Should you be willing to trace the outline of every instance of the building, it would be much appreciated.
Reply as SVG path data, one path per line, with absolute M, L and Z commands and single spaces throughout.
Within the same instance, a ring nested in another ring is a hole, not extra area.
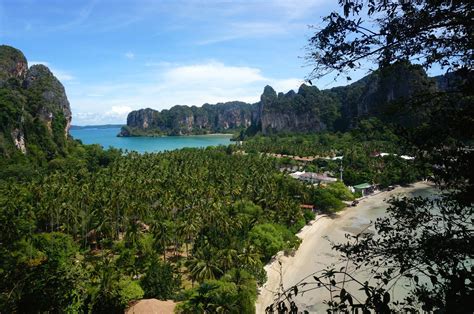
M 371 157 L 381 157 L 392 156 L 396 156 L 401 158 L 405 160 L 414 160 L 415 158 L 415 157 L 404 155 L 400 155 L 400 156 L 396 154 L 387 153 L 379 152 L 375 151 L 370 154 Z
M 333 183 L 337 181 L 337 178 L 335 178 L 331 177 L 324 173 L 320 174 L 312 172 L 296 172 L 289 175 L 293 177 L 293 178 L 310 183 L 311 184 L 329 183 Z
M 374 192 L 375 188 L 374 186 L 368 183 L 364 183 L 357 185 L 353 186 L 355 192 L 359 192 L 364 196 L 368 195 Z
M 316 212 L 316 207 L 314 205 L 308 204 L 302 204 L 301 203 L 300 208 L 305 209 L 311 210 L 312 212 Z

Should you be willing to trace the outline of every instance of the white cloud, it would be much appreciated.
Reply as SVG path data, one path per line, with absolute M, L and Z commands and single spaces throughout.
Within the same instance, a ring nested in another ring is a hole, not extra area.
M 261 73 L 260 69 L 248 67 L 227 66 L 220 62 L 210 61 L 211 62 L 184 66 L 179 66 L 172 68 L 164 74 L 164 78 L 165 84 L 193 86 L 204 86 L 232 87 L 266 80 Z
M 200 106 L 206 103 L 214 103 L 238 100 L 250 103 L 258 102 L 265 85 L 272 85 L 277 92 L 287 92 L 291 89 L 297 90 L 303 81 L 297 78 L 274 78 L 264 75 L 259 68 L 244 66 L 227 65 L 221 62 L 211 60 L 193 64 L 177 65 L 162 67 L 148 67 L 146 72 L 141 72 L 141 77 L 118 82 L 109 82 L 105 84 L 93 84 L 86 86 L 70 87 L 77 93 L 71 93 L 70 99 L 72 107 L 75 124 L 92 124 L 125 123 L 127 115 L 130 111 L 148 107 L 160 110 L 169 108 L 175 105 L 193 105 Z M 86 116 L 85 112 L 96 112 Z M 75 111 L 83 113 L 77 116 Z
M 132 108 L 128 106 L 112 106 L 112 108 L 108 111 L 105 114 L 108 116 L 120 118 L 126 117 L 131 110 L 132 112 Z
M 135 54 L 134 53 L 129 51 L 130 52 L 125 53 L 125 56 L 126 58 L 131 60 L 135 58 Z

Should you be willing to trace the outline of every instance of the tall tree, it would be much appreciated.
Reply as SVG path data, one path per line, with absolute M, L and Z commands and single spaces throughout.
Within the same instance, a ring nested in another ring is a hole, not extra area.
M 325 26 L 316 32 L 309 42 L 307 59 L 315 66 L 309 78 L 318 78 L 333 72 L 338 75 L 345 74 L 371 63 L 376 63 L 381 68 L 386 68 L 395 63 L 407 61 L 420 64 L 426 68 L 437 66 L 451 72 L 440 79 L 441 90 L 410 100 L 412 108 L 423 111 L 423 123 L 409 129 L 397 128 L 418 153 L 417 158 L 420 164 L 428 165 L 434 180 L 444 193 L 435 198 L 404 198 L 391 200 L 387 218 L 376 221 L 377 234 L 366 234 L 354 236 L 351 241 L 335 246 L 346 258 L 357 266 L 371 270 L 380 281 L 375 287 L 361 282 L 361 289 L 366 291 L 367 299 L 356 305 L 349 291 L 344 290 L 346 279 L 339 281 L 335 270 L 330 270 L 315 278 L 319 287 L 328 288 L 334 292 L 329 303 L 330 312 L 360 307 L 378 312 L 388 312 L 395 309 L 395 304 L 388 291 L 390 285 L 404 277 L 411 290 L 402 306 L 404 310 L 418 310 L 457 313 L 470 313 L 474 311 L 472 300 L 474 295 L 472 265 L 474 257 L 472 220 L 474 205 L 474 151 L 472 147 L 474 135 L 472 56 L 473 11 L 471 1 L 431 0 L 409 1 L 339 0 L 342 13 L 334 12 L 324 18 Z M 292 309 L 296 305 L 291 302 L 291 293 L 298 294 L 298 288 L 309 283 L 304 282 L 283 294 Z M 287 308 L 284 302 L 273 306 L 268 310 Z

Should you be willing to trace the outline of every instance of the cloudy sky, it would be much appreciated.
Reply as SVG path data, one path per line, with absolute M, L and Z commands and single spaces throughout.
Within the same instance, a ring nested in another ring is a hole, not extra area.
M 116 123 L 125 123 L 128 111 L 147 107 L 162 109 L 178 104 L 197 105 L 235 100 L 257 102 L 265 85 L 270 84 L 278 91 L 286 92 L 291 89 L 297 89 L 311 70 L 304 60 L 306 42 L 312 33 L 308 25 L 320 26 L 321 18 L 336 8 L 336 0 L 160 0 L 149 1 L 101 0 L 89 1 L 67 0 L 0 0 L 0 43 L 14 46 L 24 52 L 30 64 L 39 63 L 47 65 L 65 86 L 73 113 L 73 125 Z M 329 77 L 314 84 L 321 88 L 348 84 L 344 81 L 338 82 Z M 352 78 L 362 77 L 362 72 Z

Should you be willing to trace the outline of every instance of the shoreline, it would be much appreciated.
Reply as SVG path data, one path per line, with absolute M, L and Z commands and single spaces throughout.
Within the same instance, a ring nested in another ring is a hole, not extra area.
M 271 262 L 264 267 L 267 274 L 267 282 L 260 288 L 256 304 L 256 313 L 265 313 L 265 308 L 273 303 L 275 293 L 279 289 L 281 278 L 285 289 L 290 287 L 314 271 L 323 269 L 327 266 L 338 262 L 337 252 L 332 251 L 330 241 L 341 242 L 345 240 L 344 234 L 349 233 L 355 234 L 368 227 L 371 221 L 383 214 L 388 206 L 385 199 L 398 194 L 407 194 L 434 188 L 433 183 L 423 182 L 418 182 L 406 187 L 398 187 L 391 191 L 382 191 L 359 200 L 359 204 L 354 207 L 347 207 L 333 216 L 319 215 L 305 226 L 296 234 L 303 241 L 293 256 L 284 256 L 282 252 L 278 252 Z M 319 311 L 324 312 L 320 307 L 324 297 L 320 295 L 309 293 L 298 297 L 297 304 L 305 308 L 312 313 Z M 280 266 L 282 275 L 280 277 Z
M 216 133 L 196 134 L 178 134 L 174 135 L 164 134 L 139 134 L 123 135 L 119 132 L 116 137 L 123 138 L 152 138 L 173 137 L 196 137 L 203 136 L 201 137 L 212 136 L 221 136 L 232 137 L 236 134 L 228 133 Z

